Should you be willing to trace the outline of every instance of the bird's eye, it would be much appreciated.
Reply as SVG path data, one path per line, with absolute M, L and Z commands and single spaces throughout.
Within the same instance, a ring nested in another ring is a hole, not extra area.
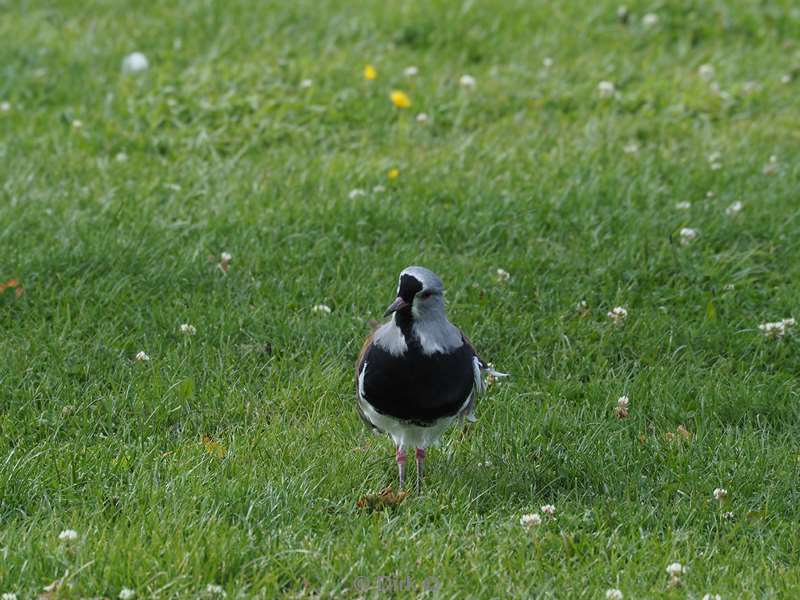
M 430 291 L 427 291 L 420 293 L 420 298 L 424 300 L 429 298 L 432 296 L 432 292 Z

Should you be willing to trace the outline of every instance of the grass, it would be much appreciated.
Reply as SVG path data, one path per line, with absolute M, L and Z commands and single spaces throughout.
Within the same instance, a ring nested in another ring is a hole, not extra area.
M 798 338 L 766 339 L 757 324 L 798 315 L 800 249 L 797 86 L 800 20 L 792 1 L 631 3 L 628 23 L 619 21 L 615 2 L 287 2 L 193 1 L 166 3 L 6 2 L 0 20 L 0 141 L 0 281 L 17 278 L 25 292 L 0 294 L 0 590 L 28 599 L 59 580 L 48 598 L 116 597 L 125 586 L 142 598 L 195 598 L 218 584 L 232 597 L 317 597 L 394 596 L 602 598 L 615 587 L 628 598 L 791 597 L 800 591 Z M 390 511 L 357 510 L 357 499 L 396 481 L 390 442 L 367 434 L 355 413 L 352 365 L 369 326 L 391 300 L 398 272 L 409 263 L 429 266 L 446 281 L 450 316 L 511 380 L 491 388 L 466 436 L 455 430 L 429 456 L 426 489 Z M 526 531 L 519 518 L 551 502 L 557 517 Z M 123 75 L 121 59 L 136 49 L 148 55 L 149 71 Z M 666 566 L 675 560 L 689 567 L 679 586 L 670 587 Z M 388 99 L 393 88 L 407 92 L 413 107 L 401 112 Z M 626 393 L 632 401 L 628 419 L 614 418 L 616 399 Z M 630 313 L 615 327 L 605 313 L 620 304 Z M 697 74 L 701 64 L 713 64 L 718 89 Z M 682 226 L 701 232 L 692 244 L 679 243 Z M 599 81 L 613 81 L 617 96 L 600 98 Z M 223 251 L 234 255 L 227 274 L 216 265 Z M 458 86 L 464 72 L 476 78 L 474 90 Z M 361 76 L 367 62 L 379 71 L 372 83 Z M 73 543 L 58 542 L 65 528 L 80 533 Z M 738 199 L 745 209 L 731 218 L 724 209 Z M 707 156 L 719 151 L 722 168 L 712 171 Z M 641 17 L 652 10 L 659 22 L 646 28 Z M 330 316 L 311 312 L 318 302 L 331 306 Z M 194 324 L 196 336 L 180 334 L 180 323 Z M 716 486 L 729 490 L 723 503 L 711 495 Z M 419 66 L 416 78 L 403 77 L 407 65 Z

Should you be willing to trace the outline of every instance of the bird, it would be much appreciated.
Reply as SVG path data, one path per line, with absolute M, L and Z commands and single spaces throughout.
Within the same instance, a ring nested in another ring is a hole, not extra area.
M 475 421 L 476 397 L 485 393 L 484 373 L 496 377 L 506 377 L 481 358 L 468 338 L 446 317 L 443 282 L 434 272 L 422 266 L 408 266 L 399 275 L 395 298 L 383 315 L 391 318 L 368 335 L 356 362 L 356 390 L 358 414 L 367 426 L 379 433 L 389 434 L 396 447 L 395 457 L 398 468 L 399 489 L 404 490 L 407 449 L 414 448 L 416 467 L 416 491 L 420 494 L 424 472 L 424 462 L 427 448 L 438 443 L 444 432 L 457 421 Z

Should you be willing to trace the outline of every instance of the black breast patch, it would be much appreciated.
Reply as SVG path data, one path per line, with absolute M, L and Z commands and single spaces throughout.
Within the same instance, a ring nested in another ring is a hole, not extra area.
M 439 418 L 456 415 L 474 387 L 473 353 L 469 345 L 465 344 L 449 353 L 436 353 L 425 356 L 417 344 L 410 344 L 405 354 L 396 357 L 373 343 L 365 357 L 366 370 L 363 385 L 365 399 L 377 412 L 423 426 L 430 426 Z

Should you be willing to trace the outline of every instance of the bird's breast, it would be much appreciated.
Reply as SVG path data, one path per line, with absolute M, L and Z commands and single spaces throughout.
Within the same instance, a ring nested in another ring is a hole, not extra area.
M 396 355 L 376 345 L 372 346 L 365 357 L 362 390 L 362 397 L 378 412 L 398 418 L 423 424 L 435 422 L 439 418 L 456 415 L 473 389 L 472 353 L 466 343 L 448 352 L 425 354 L 418 344 L 410 344 L 405 353 Z

